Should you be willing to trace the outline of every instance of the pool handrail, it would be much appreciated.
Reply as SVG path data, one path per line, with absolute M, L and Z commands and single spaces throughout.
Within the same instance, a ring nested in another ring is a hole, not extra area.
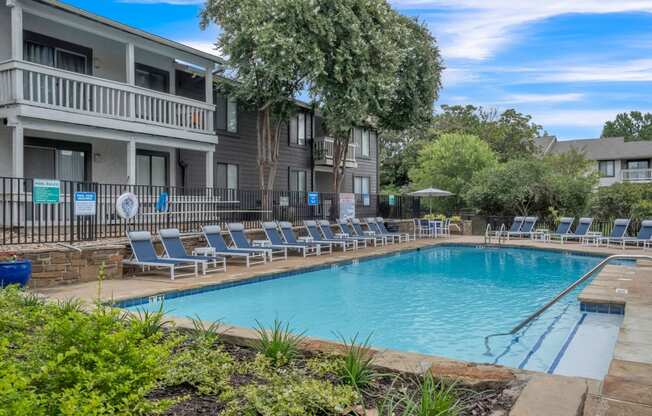
M 602 260 L 595 266 L 570 285 L 548 302 L 526 318 L 517 325 L 510 331 L 506 333 L 502 333 L 492 334 L 485 337 L 485 344 L 487 348 L 487 352 L 490 356 L 490 351 L 488 343 L 489 338 L 496 336 L 504 336 L 513 335 L 537 318 L 544 312 L 562 298 L 590 277 L 596 272 L 604 267 L 608 263 L 613 260 L 623 259 L 630 260 L 647 260 L 652 261 L 652 255 L 628 254 L 615 254 L 607 257 Z

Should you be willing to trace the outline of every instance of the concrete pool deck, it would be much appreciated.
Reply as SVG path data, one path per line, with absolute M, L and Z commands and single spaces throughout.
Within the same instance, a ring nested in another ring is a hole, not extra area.
M 603 383 L 589 379 L 551 375 L 490 365 L 469 363 L 421 354 L 385 350 L 375 352 L 375 364 L 389 369 L 419 373 L 430 371 L 439 376 L 482 382 L 493 381 L 514 383 L 520 395 L 510 414 L 514 416 L 565 415 L 605 416 L 618 415 L 652 415 L 652 407 L 640 397 L 652 399 L 652 329 L 652 267 L 639 265 L 635 274 L 625 274 L 621 266 L 608 266 L 585 291 L 596 300 L 604 301 L 603 297 L 610 296 L 623 298 L 623 294 L 608 285 L 609 279 L 620 284 L 630 277 L 628 294 L 621 301 L 626 303 L 625 318 L 609 373 Z M 423 239 L 407 243 L 307 258 L 292 256 L 287 260 L 249 267 L 229 264 L 227 273 L 215 273 L 200 277 L 186 277 L 171 281 L 167 275 L 160 273 L 144 274 L 117 280 L 102 281 L 101 301 L 117 301 L 203 287 L 223 283 L 241 281 L 306 268 L 448 243 L 480 245 L 484 243 L 483 237 L 460 236 L 444 240 Z M 90 302 L 97 299 L 98 282 L 76 284 L 34 289 L 38 293 L 53 299 L 79 298 Z M 613 248 L 597 247 L 568 243 L 564 245 L 527 240 L 513 240 L 502 244 L 507 246 L 557 250 L 561 249 L 599 255 L 620 254 L 624 250 Z M 258 337 L 250 328 L 225 327 L 225 339 L 235 343 L 249 344 Z M 337 351 L 342 347 L 334 342 L 311 339 L 306 346 L 309 350 Z M 191 320 L 174 317 L 177 327 L 192 327 Z M 629 249 L 626 253 L 652 253 Z

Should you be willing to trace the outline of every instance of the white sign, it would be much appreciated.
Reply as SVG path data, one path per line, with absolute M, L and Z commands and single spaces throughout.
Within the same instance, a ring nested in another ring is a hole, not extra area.
M 287 196 L 280 196 L 279 201 L 279 205 L 282 207 L 288 207 L 289 205 L 289 197 Z
M 339 201 L 340 219 L 346 219 L 355 218 L 355 194 L 351 193 L 340 193 L 339 196 Z
M 94 216 L 96 213 L 96 209 L 97 201 L 95 192 L 75 192 L 74 197 L 74 212 L 75 216 Z
M 129 219 L 133 217 L 137 214 L 139 205 L 137 196 L 132 193 L 128 192 L 123 194 L 117 199 L 116 204 L 116 209 L 119 216 L 124 219 Z

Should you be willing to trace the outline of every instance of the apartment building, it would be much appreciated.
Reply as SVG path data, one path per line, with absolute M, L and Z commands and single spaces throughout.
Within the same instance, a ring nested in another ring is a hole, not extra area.
M 594 162 L 593 168 L 600 173 L 600 186 L 607 186 L 621 182 L 652 182 L 652 141 L 626 141 L 621 137 L 610 137 L 594 139 L 567 140 L 561 141 L 553 136 L 537 138 L 535 142 L 543 154 L 559 154 L 574 150 L 581 152 L 587 159 Z
M 215 56 L 54 0 L 6 0 L 0 7 L 0 177 L 55 179 L 116 184 L 245 189 L 257 189 L 259 185 L 256 158 L 256 114 L 241 108 L 236 101 L 215 91 L 213 79 L 221 74 L 222 61 Z M 276 188 L 283 190 L 330 192 L 332 188 L 333 141 L 324 134 L 319 117 L 309 105 L 297 101 L 298 112 L 283 128 Z M 377 193 L 378 175 L 378 154 L 376 134 L 368 129 L 356 129 L 353 134 L 343 192 Z

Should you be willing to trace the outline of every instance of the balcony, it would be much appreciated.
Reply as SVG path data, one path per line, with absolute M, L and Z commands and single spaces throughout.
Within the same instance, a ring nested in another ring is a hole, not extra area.
M 335 142 L 333 138 L 327 137 L 318 137 L 313 142 L 313 156 L 315 165 L 328 166 L 333 166 L 334 144 Z M 348 146 L 347 156 L 345 162 L 345 166 L 351 168 L 357 168 L 357 163 L 355 155 L 356 145 L 350 143 Z
M 630 182 L 648 182 L 652 181 L 652 169 L 622 169 L 621 172 L 621 177 L 623 181 Z
M 24 104 L 48 110 L 58 110 L 74 114 L 74 117 L 61 117 L 57 120 L 102 127 L 119 128 L 147 133 L 177 136 L 204 134 L 214 135 L 213 123 L 214 105 L 174 95 L 159 92 L 119 82 L 77 73 L 23 61 L 9 61 L 0 64 L 0 106 L 12 104 Z M 42 117 L 50 113 L 40 113 Z

